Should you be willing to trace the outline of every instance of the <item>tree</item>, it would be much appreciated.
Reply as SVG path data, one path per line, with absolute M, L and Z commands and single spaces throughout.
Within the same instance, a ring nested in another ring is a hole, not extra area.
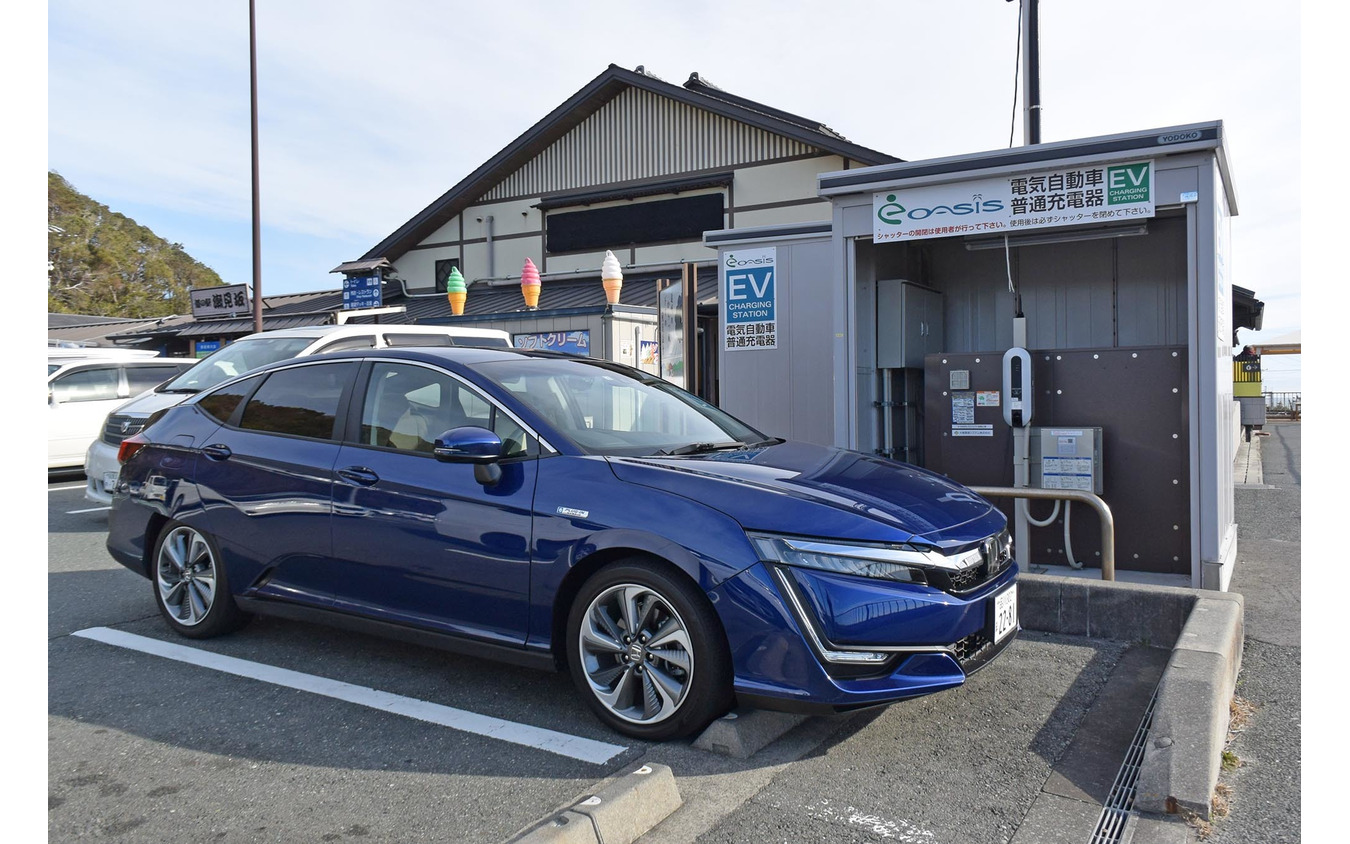
M 50 270 L 48 276 L 48 312 L 142 318 L 190 312 L 189 290 L 224 285 L 217 272 L 187 255 L 181 244 L 167 242 L 149 229 L 80 193 L 56 172 L 49 172 L 48 239 Z

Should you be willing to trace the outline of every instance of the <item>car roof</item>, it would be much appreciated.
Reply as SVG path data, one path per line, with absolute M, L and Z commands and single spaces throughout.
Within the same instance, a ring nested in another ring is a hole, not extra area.
M 323 325 L 270 330 L 244 336 L 240 340 L 248 340 L 258 338 L 291 337 L 316 339 L 347 335 L 362 335 L 376 333 L 433 334 L 446 334 L 454 336 L 501 337 L 509 339 L 509 335 L 504 330 L 465 326 L 386 323 L 372 324 Z
M 196 364 L 199 359 L 182 357 L 155 357 L 153 358 L 94 358 L 74 360 L 62 362 L 59 368 L 49 373 L 49 380 L 53 377 L 77 370 L 87 368 L 115 366 L 130 367 L 136 368 L 140 367 L 173 365 L 185 370 Z

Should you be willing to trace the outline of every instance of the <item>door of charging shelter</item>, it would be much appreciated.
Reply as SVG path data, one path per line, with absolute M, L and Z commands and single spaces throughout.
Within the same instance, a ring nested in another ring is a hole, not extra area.
M 1236 210 L 1220 122 L 821 174 L 818 188 L 834 204 L 828 242 L 807 241 L 804 231 L 727 231 L 704 237 L 723 252 L 747 245 L 795 244 L 794 250 L 814 249 L 827 265 L 823 278 L 780 267 L 779 296 L 790 302 L 810 301 L 816 351 L 829 353 L 828 375 L 788 365 L 780 350 L 759 353 L 762 368 L 784 367 L 795 391 L 831 397 L 831 418 L 819 440 L 878 454 L 920 442 L 917 461 L 971 484 L 1012 486 L 1009 432 L 999 413 L 999 357 L 1013 345 L 1013 319 L 1020 303 L 1035 371 L 1036 425 L 1102 428 L 1103 495 L 1117 519 L 1117 569 L 1185 575 L 1193 586 L 1226 589 L 1235 556 L 1232 471 L 1231 286 L 1228 276 L 1228 219 Z M 911 315 L 896 312 L 886 289 L 899 280 L 940 295 L 943 346 L 919 367 L 889 365 L 885 351 Z M 1096 516 L 1078 508 L 1069 534 L 1059 523 L 1035 533 L 1026 553 L 1032 563 L 1063 564 L 1069 535 L 1074 556 L 1091 568 L 1097 559 Z M 782 408 L 752 398 L 749 367 L 724 366 L 722 397 L 742 396 L 734 411 L 764 428 Z M 801 338 L 788 330 L 779 339 L 790 349 Z

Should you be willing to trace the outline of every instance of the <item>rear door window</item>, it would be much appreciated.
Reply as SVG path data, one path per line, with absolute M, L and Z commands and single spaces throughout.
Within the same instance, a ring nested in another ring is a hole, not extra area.
M 59 402 L 74 402 L 95 401 L 115 399 L 119 397 L 119 367 L 116 363 L 105 366 L 87 368 L 71 372 L 57 378 L 51 385 L 52 395 Z
M 299 366 L 270 373 L 245 406 L 238 426 L 245 429 L 317 439 L 334 440 L 337 435 L 336 426 L 337 414 L 345 388 L 355 375 L 358 365 L 355 361 Z

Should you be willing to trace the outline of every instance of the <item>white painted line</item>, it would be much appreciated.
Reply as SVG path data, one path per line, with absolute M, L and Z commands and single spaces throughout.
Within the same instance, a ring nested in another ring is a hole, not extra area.
M 443 726 L 596 764 L 604 764 L 629 748 L 487 716 L 322 677 L 214 653 L 173 643 L 103 627 L 78 630 L 73 635 L 230 674 L 312 693 Z
M 112 509 L 110 506 L 103 506 L 99 507 L 70 511 L 65 511 L 69 514 L 78 514 L 103 511 Z
M 77 484 L 79 485 L 67 486 L 49 487 L 49 492 L 71 490 L 81 490 L 85 489 L 86 484 Z

